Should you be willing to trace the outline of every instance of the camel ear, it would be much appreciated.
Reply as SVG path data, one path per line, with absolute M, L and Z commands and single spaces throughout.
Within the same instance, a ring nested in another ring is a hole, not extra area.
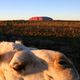
M 12 42 L 1 42 L 0 45 L 0 55 L 3 55 L 8 53 L 9 52 L 14 51 L 14 43 Z

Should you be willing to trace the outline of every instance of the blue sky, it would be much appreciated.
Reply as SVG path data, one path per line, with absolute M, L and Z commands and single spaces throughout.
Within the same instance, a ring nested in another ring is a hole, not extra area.
M 8 19 L 6 20 L 11 19 L 11 20 L 20 19 L 27 19 L 33 16 L 48 16 L 54 18 L 52 19 L 60 20 L 64 19 L 62 20 L 80 20 L 80 0 L 0 0 L 0 20 L 4 20 Z

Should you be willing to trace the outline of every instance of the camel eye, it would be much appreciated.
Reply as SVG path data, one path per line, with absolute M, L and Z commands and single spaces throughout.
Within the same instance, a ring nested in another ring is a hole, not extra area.
M 59 62 L 59 64 L 63 65 L 67 65 L 67 62 L 62 60 L 62 61 Z
M 63 66 L 61 67 L 67 68 L 71 68 L 72 66 L 70 63 L 64 60 L 59 61 L 59 64 Z
M 66 68 L 70 68 L 70 64 L 66 61 L 65 60 L 61 60 L 59 63 L 62 67 Z

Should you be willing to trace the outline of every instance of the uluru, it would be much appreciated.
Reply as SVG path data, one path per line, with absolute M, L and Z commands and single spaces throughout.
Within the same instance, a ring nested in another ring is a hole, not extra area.
M 43 16 L 36 16 L 29 18 L 29 20 L 40 21 L 52 21 L 53 19 L 49 17 Z

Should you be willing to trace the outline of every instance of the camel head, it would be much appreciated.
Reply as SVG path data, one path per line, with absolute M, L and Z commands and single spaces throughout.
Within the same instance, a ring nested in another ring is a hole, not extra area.
M 79 80 L 79 76 L 77 71 L 75 67 L 71 61 L 62 53 L 57 51 L 49 50 L 42 50 L 35 48 L 30 48 L 25 46 L 21 43 L 17 42 L 18 43 L 14 42 L 1 42 L 0 45 L 0 80 Z

